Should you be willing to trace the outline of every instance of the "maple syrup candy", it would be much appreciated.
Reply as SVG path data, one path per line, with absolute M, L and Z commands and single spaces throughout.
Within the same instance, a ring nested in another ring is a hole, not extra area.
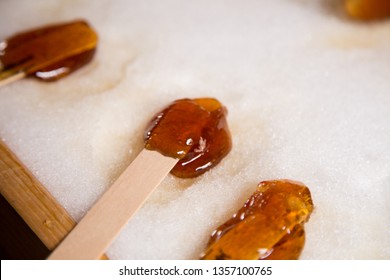
M 385 18 L 390 16 L 390 0 L 346 0 L 345 5 L 347 13 L 351 16 L 358 19 L 365 20 L 372 20 Z
M 71 22 L 46 26 L 16 34 L 4 40 L 0 44 L 0 75 L 0 80 L 16 73 L 22 72 L 26 75 L 30 75 L 41 80 L 48 81 L 54 81 L 67 75 L 85 65 L 92 60 L 95 53 L 98 38 L 94 30 L 83 19 Z
M 246 202 L 243 207 L 236 212 L 231 219 L 220 226 L 212 233 L 205 252 L 201 258 L 204 259 L 245 259 L 249 260 L 264 259 L 298 259 L 303 248 L 305 240 L 304 223 L 308 220 L 313 209 L 313 203 L 309 189 L 301 183 L 289 180 L 275 180 L 261 182 L 255 192 Z
M 197 99 L 181 99 L 174 102 L 155 116 L 150 122 L 145 132 L 144 138 L 146 148 L 152 150 L 156 150 L 164 155 L 180 159 L 171 172 L 175 176 L 183 178 L 189 178 L 199 176 L 220 162 L 229 152 L 232 146 L 232 142 L 230 133 L 226 119 L 227 109 L 217 100 L 213 98 L 201 98 Z

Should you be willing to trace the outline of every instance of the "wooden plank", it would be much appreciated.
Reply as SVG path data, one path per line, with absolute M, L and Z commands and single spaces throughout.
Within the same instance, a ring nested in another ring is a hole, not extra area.
M 53 250 L 77 224 L 67 212 L 54 198 L 7 146 L 4 142 L 0 140 L 0 192 L 4 197 L 13 207 L 49 250 Z M 106 259 L 106 256 L 102 256 L 102 259 Z
M 108 247 L 126 224 L 176 164 L 178 159 L 164 156 L 155 151 L 143 149 L 137 157 L 106 192 L 65 239 L 47 259 L 97 259 Z

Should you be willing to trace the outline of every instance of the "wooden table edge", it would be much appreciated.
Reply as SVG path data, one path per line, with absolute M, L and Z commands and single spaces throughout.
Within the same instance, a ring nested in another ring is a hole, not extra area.
M 49 250 L 53 251 L 57 246 L 68 234 L 75 227 L 76 223 L 69 214 L 56 200 L 47 190 L 43 185 L 7 146 L 0 138 L 0 192 L 3 196 L 14 209 Z M 102 255 L 100 259 L 108 259 L 106 255 Z

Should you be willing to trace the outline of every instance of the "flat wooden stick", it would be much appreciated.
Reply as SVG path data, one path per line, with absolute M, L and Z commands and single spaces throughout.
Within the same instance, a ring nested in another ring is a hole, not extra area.
M 7 146 L 4 142 L 0 140 L 0 192 L 3 196 L 17 212 L 43 243 L 49 250 L 53 250 L 77 224 L 67 212 L 46 189 L 40 182 L 26 167 L 18 158 Z M 108 259 L 104 254 L 101 259 Z
M 85 216 L 79 223 L 49 257 L 48 259 L 98 259 L 109 246 L 125 225 L 143 204 L 148 197 L 166 176 L 179 160 L 164 156 L 157 152 L 143 149 L 137 157 Z
M 19 80 L 24 78 L 27 75 L 23 72 L 20 72 L 13 74 L 10 76 L 5 77 L 7 78 L 1 79 L 0 80 L 0 87 L 4 86 L 8 84 Z M 1 75 L 1 71 L 0 73 Z

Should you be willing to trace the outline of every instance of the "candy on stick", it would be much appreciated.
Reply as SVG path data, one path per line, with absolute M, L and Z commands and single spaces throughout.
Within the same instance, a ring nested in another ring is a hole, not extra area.
M 226 122 L 226 109 L 216 99 L 208 98 L 190 100 L 188 99 L 177 100 L 154 117 L 147 127 L 145 134 L 145 148 L 99 200 L 65 239 L 49 257 L 49 259 L 96 259 L 100 257 L 125 225 L 143 204 L 147 198 L 179 161 L 185 159 L 185 162 L 193 162 L 188 172 L 189 177 L 200 175 L 220 161 L 230 151 L 231 145 L 230 135 Z M 181 177 L 186 177 L 186 171 L 181 170 L 179 166 Z
M 201 257 L 203 259 L 230 259 L 234 260 L 281 259 L 298 259 L 304 246 L 305 236 L 303 224 L 308 220 L 313 209 L 313 204 L 309 189 L 301 183 L 288 180 L 276 180 L 261 182 L 253 195 L 249 198 L 241 209 L 234 214 L 232 218 L 220 226 L 213 232 L 207 245 L 207 248 Z
M 47 26 L 17 34 L 0 42 L 0 86 L 2 86 L 30 75 L 42 80 L 49 81 L 53 81 L 65 76 L 86 64 L 93 58 L 96 49 L 98 38 L 94 30 L 84 21 L 79 20 L 72 22 Z

